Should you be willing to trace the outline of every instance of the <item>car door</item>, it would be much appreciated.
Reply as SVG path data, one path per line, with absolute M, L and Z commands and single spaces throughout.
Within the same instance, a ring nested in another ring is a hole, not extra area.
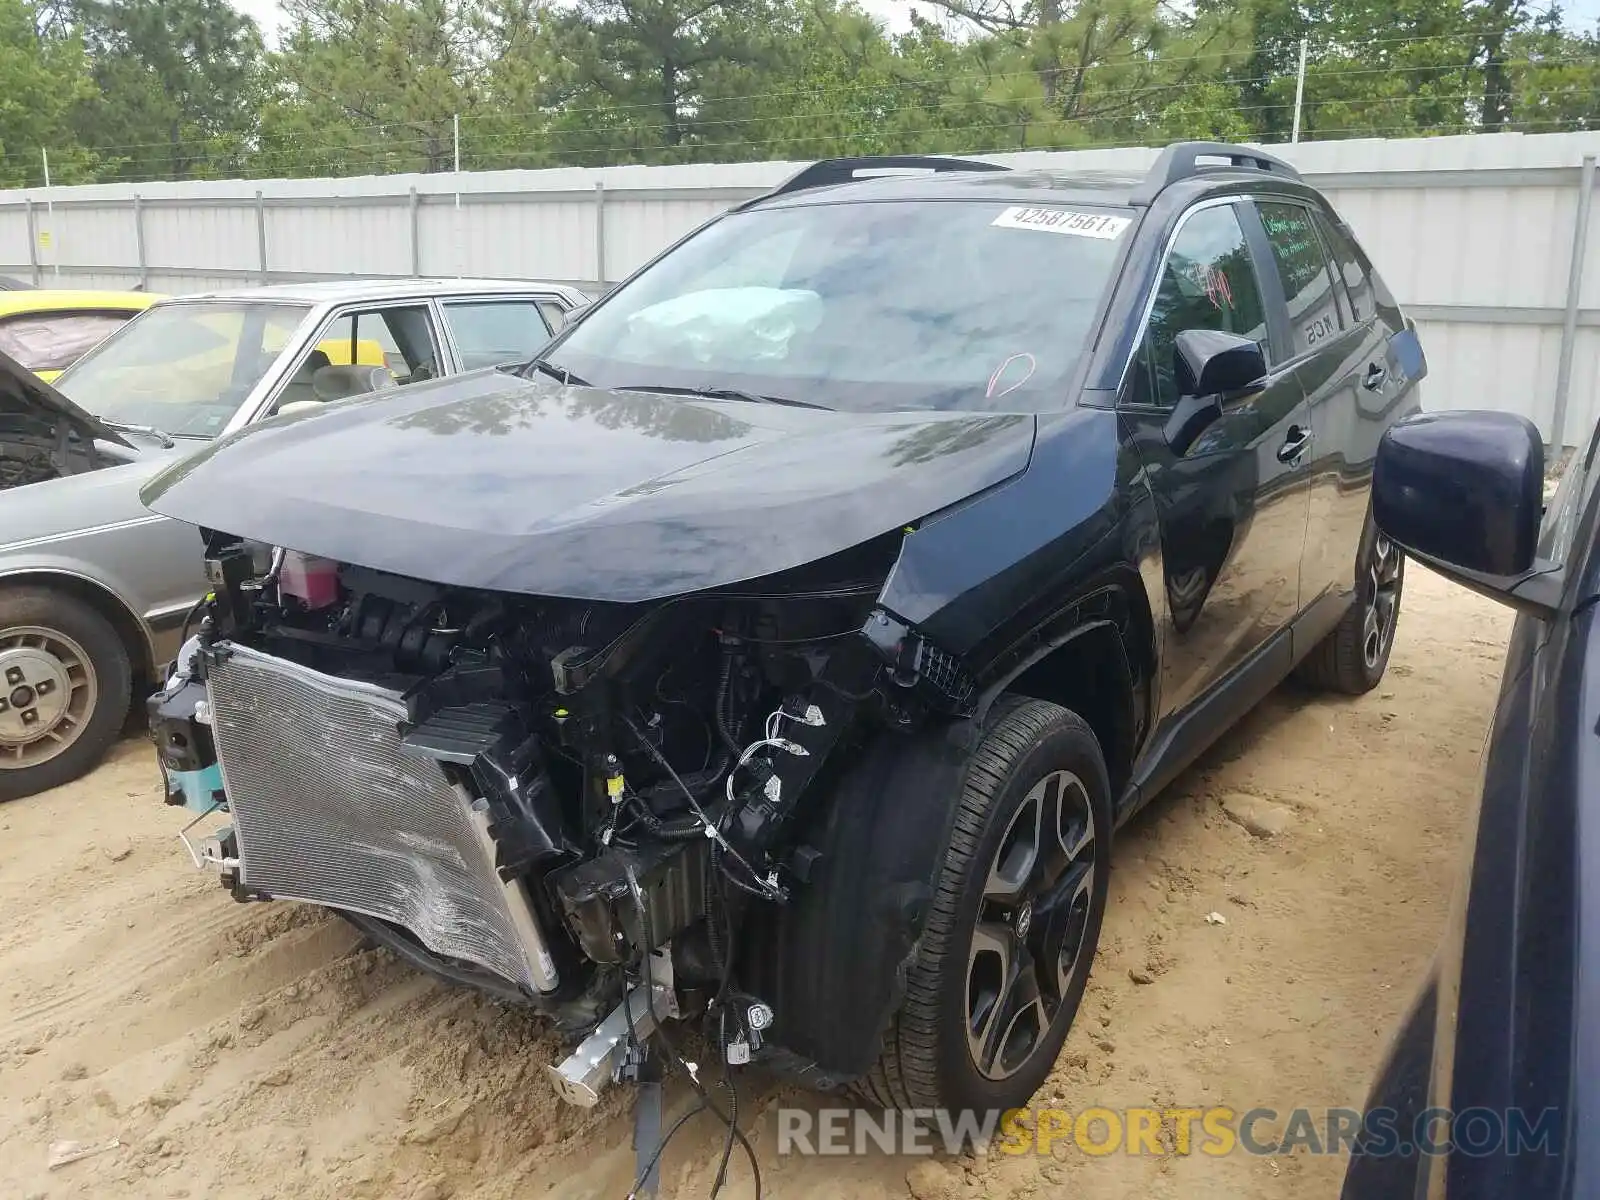
M 274 415 L 288 407 L 330 402 L 390 386 L 401 386 L 454 373 L 429 302 L 415 299 L 401 303 L 354 306 L 332 313 L 299 355 L 283 382 L 264 404 L 263 415 Z
M 461 370 L 467 371 L 525 361 L 532 357 L 548 342 L 554 330 L 547 312 L 558 299 L 552 295 L 520 296 L 492 295 L 442 299 L 440 304 L 445 326 Z
M 1313 208 L 1310 215 L 1327 257 L 1342 323 L 1338 336 L 1325 339 L 1305 368 L 1305 382 L 1310 402 L 1316 453 L 1311 462 L 1311 525 L 1302 566 L 1302 606 L 1308 610 L 1321 601 L 1341 610 L 1353 584 L 1358 551 L 1367 521 L 1371 478 L 1380 439 L 1409 388 L 1405 370 L 1391 360 L 1390 338 L 1405 331 L 1395 312 L 1381 304 L 1371 271 L 1341 223 L 1324 209 Z
M 1300 563 L 1306 534 L 1307 509 L 1305 453 L 1309 446 L 1309 416 L 1297 375 L 1283 365 L 1282 313 L 1272 308 L 1277 289 L 1262 287 L 1260 237 L 1251 238 L 1254 216 L 1243 200 L 1207 201 L 1183 214 L 1171 239 L 1119 405 L 1125 433 L 1135 443 L 1157 507 L 1166 600 L 1158 715 L 1176 721 L 1221 681 L 1257 663 L 1267 689 L 1288 669 L 1288 640 L 1273 638 L 1297 612 Z M 1179 393 L 1172 348 L 1179 332 L 1190 329 L 1218 330 L 1247 336 L 1262 345 L 1270 368 L 1259 389 L 1223 399 L 1221 415 L 1188 446 L 1174 447 L 1168 427 Z
M 1367 486 L 1383 423 L 1363 414 L 1364 372 L 1373 355 L 1384 353 L 1369 288 L 1352 296 L 1339 281 L 1314 207 L 1308 202 L 1289 198 L 1259 197 L 1256 206 L 1288 315 L 1289 364 L 1297 375 L 1309 407 L 1313 439 L 1307 462 L 1310 521 L 1301 566 L 1300 609 L 1310 610 L 1323 600 L 1339 601 L 1350 593 L 1366 516 Z M 1352 301 L 1359 306 L 1360 319 L 1350 311 Z

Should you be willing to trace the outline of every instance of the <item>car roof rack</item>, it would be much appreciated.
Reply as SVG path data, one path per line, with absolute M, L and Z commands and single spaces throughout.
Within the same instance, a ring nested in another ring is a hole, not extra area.
M 1167 187 L 1181 180 L 1196 176 L 1219 167 L 1202 163 L 1201 159 L 1223 159 L 1227 168 L 1256 170 L 1298 180 L 1302 177 L 1293 166 L 1269 153 L 1237 144 L 1201 141 L 1173 143 L 1164 149 L 1130 199 L 1136 204 L 1148 204 Z
M 830 158 L 818 161 L 804 168 L 774 189 L 746 203 L 751 204 L 788 194 L 852 181 L 864 172 L 1005 172 L 1011 168 L 980 160 L 926 155 L 891 155 Z

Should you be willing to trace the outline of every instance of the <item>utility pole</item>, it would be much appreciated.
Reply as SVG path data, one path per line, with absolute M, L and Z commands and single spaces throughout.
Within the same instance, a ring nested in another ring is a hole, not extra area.
M 53 197 L 47 148 L 41 146 L 41 152 L 46 193 L 47 224 L 51 247 L 52 274 L 55 283 L 59 286 L 60 276 L 59 247 L 53 217 Z
M 1293 124 L 1291 138 L 1291 145 L 1299 142 L 1307 56 L 1307 39 L 1302 36 L 1299 46 L 1299 56 L 1293 116 Z
M 456 278 L 462 278 L 463 243 L 464 237 L 461 214 L 460 174 L 461 169 L 460 132 L 459 113 L 455 113 L 453 118 L 454 186 L 454 231 Z

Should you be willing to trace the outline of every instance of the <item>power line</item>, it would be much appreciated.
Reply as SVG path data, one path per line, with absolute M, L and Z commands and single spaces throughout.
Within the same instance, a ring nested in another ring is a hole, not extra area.
M 1037 67 L 1003 72 L 974 71 L 954 73 L 936 78 L 887 79 L 870 83 L 830 85 L 825 89 L 812 88 L 717 97 L 705 103 L 728 103 L 741 100 L 782 99 L 815 94 L 823 90 L 832 93 L 891 88 L 912 88 L 966 80 L 988 81 L 1039 76 Z M 1258 43 L 1249 47 L 1191 55 L 1134 57 L 1094 64 L 1086 70 L 1103 71 L 1133 67 L 1154 67 L 1195 62 L 1250 58 L 1262 45 Z M 1363 42 L 1341 44 L 1338 53 L 1351 54 L 1382 45 L 1420 44 L 1480 37 L 1505 30 L 1482 29 L 1449 34 L 1425 35 L 1371 39 Z M 656 109 L 659 102 L 643 102 L 626 105 L 600 105 L 566 112 L 603 113 Z M 492 119 L 499 114 L 463 114 L 463 121 Z M 1391 68 L 1371 68 L 1380 72 Z M 1434 69 L 1427 67 L 1395 69 Z M 543 115 L 537 112 L 522 115 Z
M 973 81 L 990 83 L 1010 79 L 1038 77 L 1037 68 L 999 72 L 973 71 L 953 73 L 935 78 L 916 77 L 811 88 L 759 92 L 713 97 L 698 102 L 705 105 L 755 101 L 774 101 L 806 96 L 938 86 Z M 557 106 L 517 112 L 467 112 L 459 115 L 463 124 L 483 121 L 616 114 L 659 109 L 659 102 L 641 102 L 626 104 L 609 104 L 572 108 Z M 1187 55 L 1132 57 L 1094 64 L 1086 70 L 1101 73 L 1132 68 L 1156 68 L 1200 62 L 1248 58 L 1263 47 L 1258 43 L 1249 47 Z M 1397 36 L 1329 45 L 1334 53 L 1350 55 L 1381 46 L 1412 46 L 1507 34 L 1507 30 L 1486 28 L 1441 34 Z M 1307 74 L 1323 76 L 1464 69 L 1471 64 L 1315 70 Z M 453 113 L 436 118 L 400 120 L 346 126 L 352 132 L 404 129 L 413 130 L 430 120 L 438 122 L 442 132 L 451 122 Z M 95 148 L 96 153 L 143 149 L 167 149 L 186 143 L 186 139 L 125 144 Z M 1517 60 L 1528 65 L 1545 65 L 1549 63 L 1600 61 L 1585 57 L 1556 60 Z M 1232 82 L 1265 82 L 1282 76 L 1257 76 Z M 188 139 L 188 143 L 208 143 L 213 139 Z M 1190 85 L 1186 82 L 1158 86 L 1178 87 Z
M 441 133 L 432 135 L 416 132 L 418 121 L 372 126 L 347 126 L 343 129 L 353 135 L 376 129 L 397 128 L 411 131 L 413 136 L 376 142 L 325 143 L 322 148 L 341 152 L 449 144 L 448 117 L 439 118 Z M 827 120 L 855 117 L 883 117 L 881 108 L 856 108 L 797 114 L 711 118 L 685 117 L 681 123 L 699 131 L 714 128 L 776 123 L 798 119 Z M 1344 78 L 1433 73 L 1450 76 L 1466 68 L 1453 64 L 1386 68 L 1334 68 L 1308 72 L 1308 78 L 1322 82 Z M 1115 98 L 1138 97 L 1154 100 L 1165 93 L 1191 89 L 1193 80 L 1127 88 L 1087 90 L 1078 97 L 1079 104 L 1091 104 Z M 622 108 L 595 107 L 476 115 L 468 119 L 514 121 L 538 118 L 559 120 L 593 114 L 612 115 Z M 1579 56 L 1537 59 L 1510 59 L 1501 64 L 1505 69 L 1546 68 L 1578 64 L 1600 64 L 1600 58 Z M 116 157 L 115 151 L 145 148 L 173 150 L 183 146 L 212 146 L 215 139 L 197 139 L 187 142 L 162 142 L 86 148 L 93 155 Z M 179 154 L 188 161 L 233 161 L 278 153 L 273 148 L 238 147 L 207 155 Z M 980 105 L 1003 109 L 1006 102 L 975 97 L 954 97 L 910 106 L 919 112 Z M 1209 86 L 1232 86 L 1275 82 L 1285 75 L 1221 77 L 1202 81 Z M 802 95 L 830 95 L 832 90 L 810 89 L 804 92 L 753 93 L 743 99 L 773 100 Z M 668 131 L 674 125 L 664 122 L 627 127 L 635 135 Z M 1276 110 L 1286 105 L 1261 105 L 1234 109 L 1238 112 Z M 1060 114 L 1066 119 L 1094 119 L 1098 114 Z M 731 102 L 736 98 L 722 98 L 705 102 L 708 108 Z M 1036 75 L 1032 70 L 1004 75 Z M 1324 104 L 1327 100 L 1311 100 L 1307 104 Z M 656 109 L 655 105 L 630 107 Z
M 1402 125 L 1350 125 L 1312 129 L 1322 139 L 1343 135 L 1381 136 L 1399 133 L 1419 136 L 1485 132 L 1480 122 L 1464 119 L 1454 122 Z M 1009 132 L 1026 134 L 1039 128 L 1038 121 L 1000 121 L 961 125 L 885 131 L 887 137 L 896 140 L 924 137 L 959 139 L 961 135 L 980 134 L 995 140 Z M 1171 134 L 1152 134 L 1142 139 L 1137 134 L 1100 141 L 1078 142 L 1059 140 L 1002 147 L 992 140 L 987 149 L 966 151 L 970 153 L 1004 153 L 1018 151 L 1066 151 L 1162 145 L 1173 139 Z M 319 145 L 300 148 L 301 162 L 311 163 L 315 159 L 338 159 L 345 169 L 373 168 L 372 173 L 394 172 L 394 153 L 351 158 L 347 146 Z M 1366 107 L 1411 104 L 1457 103 L 1480 98 L 1477 92 L 1441 96 L 1417 95 L 1377 97 L 1356 101 L 1337 99 L 1318 102 L 1317 107 L 1347 105 L 1358 111 Z M 608 146 L 543 148 L 557 158 L 592 157 L 672 148 L 614 144 Z M 874 136 L 870 133 L 850 132 L 777 139 L 781 147 L 801 145 L 820 147 L 857 144 Z M 693 142 L 681 148 L 694 152 L 772 147 L 770 139 L 745 139 L 713 143 Z M 1507 132 L 1570 126 L 1574 123 L 1567 117 L 1509 121 L 1499 128 Z M 526 159 L 536 151 L 478 152 L 477 160 Z M 1225 116 L 1291 106 L 1275 104 L 1218 109 L 1215 114 Z M 1600 88 L 1555 93 L 1566 100 L 1600 98 Z M 117 179 L 124 183 L 161 181 L 162 176 Z

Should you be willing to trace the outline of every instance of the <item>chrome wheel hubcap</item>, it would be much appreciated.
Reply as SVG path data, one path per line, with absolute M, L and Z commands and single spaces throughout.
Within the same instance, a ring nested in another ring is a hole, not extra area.
M 25 626 L 0 629 L 0 769 L 31 767 L 57 756 L 79 738 L 97 697 L 97 679 L 83 647 L 59 632 L 39 627 Z
M 1047 775 L 1028 792 L 1011 822 L 990 865 L 969 950 L 966 978 L 967 1041 L 974 1065 L 989 1079 L 1006 1079 L 1027 1064 L 1047 1036 L 1081 966 L 1098 864 L 1090 799 L 1084 783 L 1071 772 L 1059 771 Z
M 1368 670 L 1376 670 L 1392 639 L 1397 619 L 1402 571 L 1402 554 L 1388 538 L 1379 532 L 1375 537 L 1369 558 L 1366 583 L 1367 601 L 1363 618 L 1362 652 Z

